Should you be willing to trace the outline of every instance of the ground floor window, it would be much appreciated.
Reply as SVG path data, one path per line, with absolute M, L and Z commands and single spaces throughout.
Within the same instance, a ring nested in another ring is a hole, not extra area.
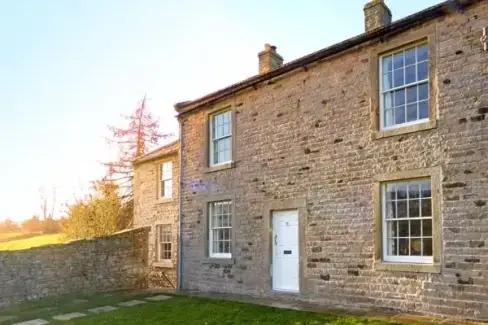
M 428 178 L 404 181 L 395 181 L 382 183 L 381 192 L 382 210 L 381 208 L 382 228 L 383 254 L 383 260 L 389 262 L 433 263 L 433 218 L 431 180 L 432 179 Z
M 225 201 L 211 202 L 208 207 L 209 211 L 208 215 L 209 217 L 209 237 L 209 257 L 218 258 L 231 258 L 232 246 L 232 200 L 227 200 Z

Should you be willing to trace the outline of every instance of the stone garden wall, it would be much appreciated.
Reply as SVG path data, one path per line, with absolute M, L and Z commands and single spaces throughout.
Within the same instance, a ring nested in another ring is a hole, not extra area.
M 12 303 L 49 296 L 73 293 L 85 293 L 144 288 L 148 286 L 148 244 L 149 226 L 117 233 L 113 235 L 87 240 L 79 240 L 64 244 L 52 245 L 17 251 L 0 251 L 0 307 L 6 306 Z

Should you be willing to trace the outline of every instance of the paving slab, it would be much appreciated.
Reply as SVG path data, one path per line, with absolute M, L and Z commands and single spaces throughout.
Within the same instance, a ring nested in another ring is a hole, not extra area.
M 18 323 L 12 324 L 15 325 L 44 325 L 49 323 L 48 321 L 41 319 L 34 319 L 32 320 L 26 321 Z
M 72 313 L 64 314 L 53 316 L 53 319 L 58 320 L 69 320 L 82 317 L 87 316 L 86 314 L 78 312 L 76 312 Z
M 117 307 L 111 306 L 100 306 L 102 307 L 91 308 L 93 309 L 88 309 L 89 312 L 95 313 L 99 313 L 110 312 L 118 309 Z
M 147 297 L 146 300 L 155 301 L 160 301 L 169 299 L 173 298 L 171 296 L 163 295 L 156 295 L 158 296 Z
M 139 300 L 129 300 L 131 301 L 127 301 L 119 303 L 118 305 L 124 307 L 129 307 L 138 305 L 147 303 L 147 302 Z
M 0 316 L 0 324 L 3 323 L 8 322 L 6 321 L 10 321 L 16 318 L 18 316 L 14 316 L 7 315 L 5 316 Z
M 86 299 L 75 299 L 71 302 L 74 304 L 80 304 L 88 302 L 88 300 Z

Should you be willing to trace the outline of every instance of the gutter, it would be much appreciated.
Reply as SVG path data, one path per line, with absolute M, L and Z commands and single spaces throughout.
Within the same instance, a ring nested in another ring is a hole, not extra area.
M 277 69 L 271 71 L 265 74 L 254 76 L 207 95 L 195 100 L 182 102 L 173 105 L 179 116 L 207 105 L 211 104 L 251 87 L 256 87 L 257 84 L 293 71 L 300 68 L 307 70 L 307 66 L 313 63 L 327 58 L 358 46 L 370 41 L 378 40 L 383 41 L 389 37 L 402 32 L 413 27 L 456 10 L 461 10 L 475 3 L 481 2 L 486 0 L 448 0 L 444 2 L 408 16 L 393 23 L 367 33 L 364 33 L 292 61 Z
M 182 275 L 183 263 L 182 258 L 183 254 L 182 249 L 183 245 L 182 234 L 182 192 L 183 170 L 182 166 L 183 160 L 183 150 L 182 152 L 183 144 L 183 124 L 180 120 L 179 127 L 179 169 L 178 192 L 178 238 L 177 261 L 177 290 L 183 290 L 182 279 Z

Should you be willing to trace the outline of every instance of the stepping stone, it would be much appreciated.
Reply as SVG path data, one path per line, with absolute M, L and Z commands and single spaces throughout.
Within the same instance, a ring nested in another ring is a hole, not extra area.
M 173 298 L 171 296 L 161 295 L 156 295 L 158 296 L 147 297 L 146 300 L 155 301 L 160 301 L 169 299 Z
M 76 299 L 71 302 L 74 304 L 81 304 L 89 301 L 85 299 Z
M 0 316 L 0 324 L 11 320 L 16 318 L 18 316 Z
M 32 320 L 31 320 L 23 322 L 12 324 L 15 325 L 44 325 L 49 323 L 48 321 L 41 319 L 34 319 Z
M 147 302 L 139 300 L 132 300 L 130 301 L 122 302 L 118 304 L 119 306 L 126 307 L 137 306 L 135 305 L 143 304 L 147 303 Z
M 69 320 L 86 316 L 86 314 L 77 312 L 72 313 L 64 314 L 53 316 L 53 319 L 58 320 Z
M 92 309 L 88 309 L 89 312 L 95 313 L 99 314 L 98 313 L 110 312 L 118 309 L 117 307 L 109 306 L 100 306 L 102 307 L 97 307 Z

